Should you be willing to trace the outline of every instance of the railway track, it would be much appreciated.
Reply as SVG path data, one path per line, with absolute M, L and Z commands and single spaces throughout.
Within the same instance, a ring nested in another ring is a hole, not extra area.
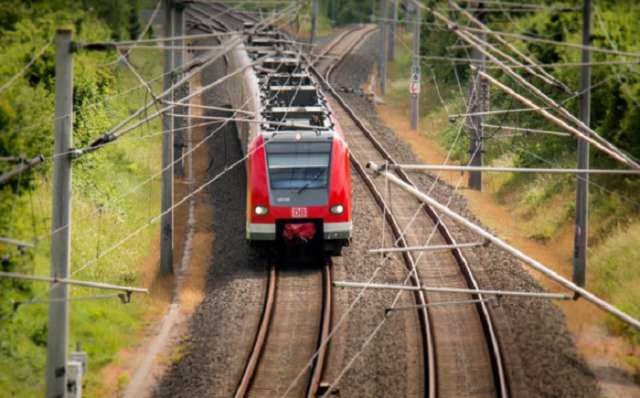
M 489 311 L 483 301 L 476 305 L 434 306 L 427 311 L 424 321 L 426 363 L 428 364 L 426 390 L 429 397 L 442 396 L 506 397 L 509 393 L 498 341 Z M 373 179 L 363 168 L 363 162 L 368 161 L 395 163 L 393 157 L 378 141 L 368 124 L 360 119 L 347 103 L 333 88 L 328 80 L 332 72 L 355 47 L 362 38 L 361 33 L 351 40 L 344 40 L 350 43 L 339 47 L 347 49 L 332 65 L 323 71 L 310 68 L 325 86 L 325 93 L 344 131 L 351 150 L 352 163 L 365 184 L 369 188 L 381 209 L 386 209 L 387 218 L 398 241 L 398 246 L 422 246 L 426 244 L 425 237 L 429 237 L 429 244 L 456 244 L 455 240 L 444 223 L 432 209 L 417 202 L 415 198 L 403 191 L 394 192 L 392 209 L 380 193 L 384 192 L 384 179 Z M 478 285 L 461 250 L 457 249 L 447 252 L 431 252 L 421 257 L 405 252 L 404 259 L 409 270 L 415 268 L 419 277 L 412 283 L 430 286 L 442 286 L 477 289 Z M 442 293 L 430 293 L 426 298 L 426 303 L 438 303 L 480 298 Z M 396 171 L 399 177 L 414 185 L 409 176 L 401 171 Z
M 252 397 L 282 396 L 309 359 L 319 349 L 319 354 L 312 368 L 307 370 L 305 374 L 289 391 L 288 396 L 301 397 L 316 397 L 319 392 L 328 344 L 320 348 L 320 343 L 328 335 L 331 319 L 331 278 L 330 261 L 325 261 L 322 267 L 309 267 L 296 264 L 283 268 L 271 265 L 269 273 L 265 303 L 262 317 L 253 348 L 235 394 L 235 398 Z
M 343 55 L 353 50 L 357 44 L 362 42 L 377 30 L 377 26 L 370 24 L 365 25 L 360 25 L 346 30 L 339 35 L 314 58 L 312 63 L 325 79 L 329 79 L 330 74 L 339 63 Z
M 462 297 L 458 294 L 442 293 L 430 293 L 427 297 L 419 291 L 415 296 L 423 334 L 425 396 L 508 397 L 509 393 L 498 342 L 488 309 L 483 301 L 475 305 L 445 305 L 426 308 L 430 304 L 482 298 L 477 295 Z M 270 273 L 268 293 L 263 317 L 253 350 L 236 393 L 236 397 L 253 396 L 279 396 L 305 365 L 323 339 L 318 330 L 328 331 L 330 323 L 330 292 L 326 291 L 331 284 L 328 264 L 322 278 L 317 271 L 302 275 L 287 272 L 283 277 L 273 267 Z M 395 163 L 393 157 L 377 140 L 369 125 L 361 119 L 330 84 L 331 74 L 359 43 L 375 32 L 375 28 L 366 26 L 349 30 L 332 43 L 318 58 L 319 65 L 309 68 L 325 88 L 325 95 L 344 131 L 351 150 L 352 164 L 385 215 L 399 246 L 425 246 L 425 237 L 429 237 L 429 244 L 456 244 L 454 239 L 436 213 L 403 191 L 394 192 L 393 207 L 382 194 L 385 190 L 384 180 L 371 178 L 362 165 L 367 161 Z M 431 252 L 421 255 L 406 252 L 402 254 L 408 270 L 415 274 L 411 281 L 414 285 L 441 286 L 464 288 L 478 288 L 472 272 L 462 252 L 458 248 L 447 252 Z M 328 345 L 323 345 L 323 349 L 315 364 L 290 392 L 290 396 L 316 396 L 322 377 L 323 361 Z M 411 178 L 401 171 L 394 171 L 399 177 L 412 184 Z

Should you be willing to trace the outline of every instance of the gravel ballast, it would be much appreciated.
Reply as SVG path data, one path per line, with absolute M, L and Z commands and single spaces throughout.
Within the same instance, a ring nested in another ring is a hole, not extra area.
M 198 306 L 190 322 L 188 334 L 176 351 L 169 369 L 156 386 L 154 396 L 161 397 L 232 396 L 250 351 L 261 314 L 265 290 L 267 263 L 260 253 L 247 245 L 244 237 L 246 168 L 242 164 L 225 174 L 200 194 L 198 200 L 209 200 L 215 209 L 211 228 L 215 236 L 212 248 L 194 248 L 194 250 L 211 250 L 211 261 L 204 301 Z M 352 363 L 339 385 L 340 396 L 359 397 L 413 397 L 423 395 L 422 355 L 418 319 L 412 310 L 393 315 L 393 320 L 384 323 L 360 357 Z M 337 378 L 384 317 L 384 308 L 391 305 L 396 293 L 388 291 L 368 291 L 353 307 L 331 342 L 324 380 L 330 383 Z M 382 225 L 377 208 L 363 185 L 354 184 L 354 202 L 361 204 L 354 209 L 354 235 L 359 237 L 344 252 L 343 257 L 334 258 L 334 279 L 347 280 L 363 280 L 371 276 L 380 263 L 379 257 L 367 254 L 368 248 L 381 243 Z M 242 156 L 234 127 L 218 133 L 209 143 L 210 159 L 209 180 Z M 358 291 L 351 289 L 336 289 L 333 294 L 335 311 L 333 319 L 334 325 L 356 298 Z M 402 262 L 387 262 L 374 280 L 399 279 L 405 274 Z M 226 91 L 217 89 L 203 96 L 203 105 L 223 106 L 226 102 Z M 212 82 L 224 74 L 224 62 L 218 62 L 203 72 L 202 85 Z M 411 295 L 403 295 L 399 303 L 403 305 L 415 304 Z M 387 244 L 391 236 L 388 229 L 385 233 Z
M 598 390 L 593 374 L 582 359 L 577 355 L 572 338 L 566 328 L 563 314 L 553 303 L 541 300 L 506 298 L 490 308 L 497 327 L 514 397 L 587 397 L 598 396 Z M 363 96 L 359 94 L 360 89 L 368 79 L 377 58 L 377 35 L 372 35 L 370 39 L 346 59 L 333 73 L 333 82 L 337 88 L 343 87 L 353 92 L 340 93 L 354 109 L 374 130 L 378 139 L 397 161 L 405 163 L 420 163 L 407 144 L 398 138 L 378 117 L 373 105 Z M 517 290 L 542 290 L 539 285 L 517 260 L 497 248 L 491 246 L 480 249 L 465 249 L 465 254 L 481 287 L 494 289 Z M 468 210 L 465 198 L 455 193 L 453 187 L 439 181 L 430 193 L 439 201 L 445 203 L 451 200 L 450 208 L 473 221 L 479 222 Z M 447 223 L 456 240 L 462 242 L 475 241 L 477 237 L 451 222 Z M 434 177 L 416 174 L 412 177 L 422 191 L 427 191 L 432 188 Z

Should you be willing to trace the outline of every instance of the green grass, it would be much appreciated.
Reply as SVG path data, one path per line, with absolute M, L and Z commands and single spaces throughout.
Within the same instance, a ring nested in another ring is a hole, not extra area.
M 107 252 L 125 237 L 159 213 L 159 178 L 124 197 L 127 192 L 160 169 L 160 136 L 140 139 L 141 135 L 160 131 L 160 123 L 157 121 L 74 163 L 73 173 L 71 267 L 72 273 L 87 265 L 86 269 L 74 275 L 76 279 L 89 280 L 128 285 L 137 285 L 139 268 L 150 253 L 150 245 L 158 232 L 158 224 L 153 224 L 113 251 Z M 118 299 L 78 301 L 71 303 L 71 333 L 69 345 L 71 351 L 78 342 L 89 355 L 89 371 L 86 377 L 85 396 L 92 397 L 102 388 L 99 370 L 112 361 L 120 350 L 129 347 L 137 341 L 137 332 L 145 323 L 145 315 L 149 308 L 149 298 L 135 295 L 131 304 L 123 306 Z M 0 369 L 0 396 L 40 397 L 43 393 L 44 367 L 46 359 L 47 306 L 42 304 L 24 305 L 10 318 L 0 323 Z M 31 195 L 22 195 L 16 205 L 16 223 L 13 227 L 14 237 L 44 236 L 35 249 L 22 257 L 22 268 L 41 275 L 50 274 L 50 249 L 51 175 L 37 177 L 37 186 Z M 104 106 L 93 108 L 85 123 L 77 127 L 100 131 L 114 124 L 147 100 L 142 89 L 124 96 L 113 98 Z M 140 52 L 131 58 L 147 78 L 161 74 L 161 63 L 157 59 L 157 54 Z M 115 92 L 119 92 L 138 84 L 134 77 L 121 69 L 117 74 Z M 72 297 L 78 298 L 106 293 L 92 289 L 72 288 Z M 36 296 L 46 293 L 47 285 L 34 283 L 32 287 Z M 17 288 L 13 300 L 25 299 Z
M 640 258 L 640 221 L 636 221 L 625 227 L 620 227 L 611 231 L 610 235 L 597 246 L 590 249 L 590 275 L 589 282 L 597 291 L 613 302 L 622 310 L 636 317 L 640 317 L 640 274 L 639 270 Z M 630 337 L 631 342 L 636 345 L 640 344 L 640 332 L 612 317 L 609 323 L 614 330 Z

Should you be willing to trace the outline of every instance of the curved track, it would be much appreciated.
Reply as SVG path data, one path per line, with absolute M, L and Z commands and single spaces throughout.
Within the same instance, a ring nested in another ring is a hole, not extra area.
M 330 74 L 343 58 L 347 54 L 353 50 L 357 44 L 362 42 L 377 30 L 377 26 L 369 24 L 367 25 L 360 25 L 350 29 L 346 30 L 339 35 L 317 55 L 315 57 L 312 62 L 316 69 L 325 79 L 329 79 Z
M 426 396 L 507 397 L 509 393 L 498 342 L 494 330 L 490 314 L 483 301 L 476 305 L 446 305 L 427 308 L 423 306 L 418 310 L 424 334 L 423 345 L 426 358 Z M 322 293 L 322 279 L 317 272 L 304 275 L 291 274 L 270 285 L 274 292 L 274 299 L 267 300 L 261 329 L 256 338 L 257 345 L 254 349 L 236 396 L 276 396 L 285 392 L 280 389 L 293 379 L 315 351 L 321 338 L 317 331 L 328 328 L 329 315 L 320 315 L 322 307 L 330 308 L 322 302 L 322 297 L 330 297 L 330 293 Z M 421 246 L 427 244 L 454 244 L 455 240 L 434 211 L 403 191 L 394 192 L 392 207 L 383 196 L 385 185 L 383 178 L 373 179 L 361 166 L 367 161 L 395 163 L 394 159 L 376 139 L 367 123 L 360 119 L 328 81 L 331 73 L 360 42 L 376 30 L 366 26 L 349 30 L 334 41 L 319 59 L 320 65 L 309 68 L 324 86 L 326 96 L 345 133 L 350 146 L 353 165 L 379 205 L 396 237 L 398 246 Z M 402 253 L 407 267 L 414 275 L 412 283 L 416 285 L 441 286 L 478 289 L 477 283 L 460 249 L 446 252 L 429 252 L 425 254 Z M 309 370 L 291 392 L 291 396 L 315 396 L 322 372 L 322 360 L 318 360 L 317 365 L 313 370 Z M 483 298 L 476 294 L 463 297 L 459 294 L 431 293 L 426 297 L 419 291 L 415 296 L 418 304 Z M 409 177 L 401 171 L 394 171 L 403 179 L 413 184 Z
M 499 344 L 493 326 L 490 314 L 483 301 L 476 305 L 448 305 L 431 307 L 428 311 L 427 351 L 429 367 L 428 386 L 429 396 L 505 397 L 509 395 Z M 324 84 L 329 101 L 345 133 L 350 146 L 353 163 L 368 187 L 374 192 L 380 206 L 389 208 L 380 194 L 384 189 L 384 180 L 371 178 L 362 168 L 362 162 L 369 161 L 395 163 L 394 159 L 378 141 L 368 125 L 361 120 L 318 70 L 311 68 Z M 409 194 L 403 191 L 396 191 L 393 195 L 393 207 L 390 212 L 399 246 L 422 246 L 426 244 L 452 244 L 456 243 L 446 226 L 432 209 L 419 203 Z M 409 268 L 416 267 L 419 277 L 419 283 L 430 286 L 442 286 L 479 289 L 473 274 L 461 251 L 457 249 L 446 252 L 428 252 L 420 256 L 404 255 Z M 436 303 L 468 299 L 483 298 L 479 295 L 465 296 L 444 293 L 429 293 L 427 303 Z M 332 70 L 356 47 L 348 45 L 348 49 L 324 75 L 329 77 Z M 396 171 L 400 178 L 414 185 L 406 173 Z M 404 230 L 403 236 L 398 232 L 400 224 Z

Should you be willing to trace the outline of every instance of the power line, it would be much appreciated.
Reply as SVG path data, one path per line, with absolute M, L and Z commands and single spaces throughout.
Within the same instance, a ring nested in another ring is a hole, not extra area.
M 560 46 L 580 50 L 584 49 L 593 52 L 629 57 L 640 58 L 640 53 L 634 52 L 621 51 L 608 48 L 590 46 L 541 38 L 533 36 L 492 30 L 492 32 L 500 36 L 509 37 L 525 41 L 535 42 Z M 460 29 L 466 31 L 475 32 L 482 31 L 482 29 L 473 28 L 466 26 L 459 26 Z
M 466 11 L 460 8 L 455 1 L 449 0 L 449 4 L 455 8 L 472 23 L 479 27 L 476 33 L 488 34 L 505 46 L 511 51 L 517 55 L 520 59 L 524 60 L 525 64 L 519 62 L 514 58 L 507 54 L 492 46 L 487 47 L 515 64 L 522 66 L 530 73 L 536 76 L 553 87 L 569 93 L 572 91 L 566 85 L 543 69 L 533 67 L 537 62 L 533 59 L 522 52 L 510 43 L 505 40 L 501 37 L 493 30 L 488 28 L 485 23 Z M 479 43 L 487 43 L 486 38 L 475 35 L 468 35 L 468 38 Z
M 162 0 L 157 0 L 156 5 L 154 9 L 150 18 L 145 27 L 138 37 L 138 41 L 142 39 L 150 28 L 155 20 L 160 9 L 161 8 Z M 130 50 L 121 55 L 114 61 L 104 64 L 104 66 L 108 66 L 116 64 L 121 60 L 127 58 L 131 50 Z
M 580 9 L 575 7 L 571 8 L 560 6 L 555 6 L 543 4 L 529 3 L 523 3 L 506 1 L 494 0 L 481 0 L 486 4 L 493 5 L 491 4 L 497 5 L 501 7 L 529 8 L 539 10 L 561 11 L 569 9 L 575 11 Z M 470 3 L 470 0 L 459 0 L 465 3 Z
M 329 343 L 348 315 L 354 308 L 364 295 L 367 288 L 365 287 L 360 290 L 358 294 L 330 331 L 325 340 L 321 342 L 318 349 L 314 353 L 304 367 L 303 367 L 282 396 L 285 397 L 291 389 L 297 383 L 308 368 L 312 365 L 320 350 Z M 352 365 L 357 358 L 367 346 L 369 341 L 375 336 L 387 318 L 385 317 L 370 335 L 360 349 L 343 369 L 337 379 L 335 379 L 330 387 L 327 391 L 329 392 L 339 381 L 344 374 Z M 425 202 L 420 204 L 395 241 L 396 246 L 402 240 L 410 227 L 416 219 L 418 215 L 424 210 Z M 458 129 L 457 133 L 449 149 L 443 164 L 448 164 L 456 144 L 461 135 L 464 123 L 462 123 Z M 384 265 L 387 259 L 394 258 L 381 255 L 381 265 L 374 270 L 368 281 L 370 283 L 374 280 L 378 272 Z M 446 203 L 450 204 L 460 186 L 463 180 L 460 176 Z M 437 230 L 439 224 L 439 220 L 431 231 L 426 240 L 425 245 L 428 245 Z M 438 173 L 433 180 L 428 192 L 431 193 L 440 180 L 441 173 Z M 419 280 L 415 268 L 408 272 L 405 283 L 414 275 L 419 284 Z M 385 214 L 387 206 L 383 206 L 383 235 L 385 228 L 386 222 Z M 413 265 L 417 265 L 424 253 L 420 253 Z M 394 307 L 400 296 L 398 292 L 393 302 Z M 472 92 L 476 89 L 477 85 L 475 83 L 472 87 Z M 467 104 L 467 112 L 470 111 Z
M 174 203 L 170 208 L 162 212 L 158 215 L 152 218 L 146 223 L 125 237 L 93 259 L 88 261 L 70 274 L 73 276 L 96 263 L 105 256 L 142 232 L 145 228 L 161 219 L 163 215 L 171 211 L 182 204 L 188 199 L 200 192 L 205 188 L 241 163 L 253 153 L 261 148 L 277 135 L 284 133 L 280 132 L 275 132 L 271 138 L 265 140 L 262 145 L 255 148 L 251 152 L 246 154 L 243 158 L 226 167 L 222 172 L 215 176 L 197 189 L 193 190 L 190 194 L 181 199 L 178 203 Z M 193 152 L 216 132 L 226 125 L 233 117 L 229 117 L 225 122 L 207 137 L 189 151 Z M 180 161 L 189 153 L 185 153 L 180 159 L 174 160 L 174 162 Z M 68 224 L 52 232 L 52 234 L 68 226 Z M 35 298 L 37 299 L 52 289 L 50 289 Z M 302 85 L 300 80 L 298 86 Z
M 31 159 L 23 162 L 18 166 L 11 170 L 1 175 L 0 176 L 0 187 L 7 183 L 10 180 L 15 177 L 20 175 L 35 166 L 43 162 L 46 158 L 42 155 L 39 155 Z
M 575 116 L 520 75 L 504 65 L 498 58 L 487 49 L 496 49 L 489 42 L 481 41 L 479 45 L 477 38 L 473 39 L 468 33 L 464 32 L 460 29 L 456 29 L 457 25 L 438 12 L 431 8 L 421 5 L 437 18 L 449 25 L 454 33 L 465 41 L 472 45 L 491 59 L 498 65 L 503 66 L 502 70 L 518 82 L 523 87 L 560 113 L 563 118 L 580 127 L 580 130 L 570 126 L 562 120 L 554 116 L 543 110 L 537 110 L 551 120 L 558 123 L 562 122 L 563 128 L 569 129 L 580 137 L 585 137 L 589 140 L 597 143 L 596 147 L 608 154 L 615 159 L 634 168 L 639 168 L 640 166 L 635 159 L 609 142 Z M 534 103 L 518 94 L 514 91 L 492 77 L 483 72 L 479 72 L 483 77 L 490 80 L 512 96 L 517 98 L 528 106 L 535 107 Z
M 586 65 L 597 66 L 633 65 L 640 66 L 640 61 L 618 60 L 612 60 L 608 61 L 595 61 L 587 63 L 581 62 L 561 62 L 549 63 L 519 64 L 513 64 L 505 63 L 505 66 L 516 69 L 520 69 L 528 67 L 552 68 L 573 67 L 578 67 Z M 471 63 L 470 59 L 455 57 L 440 56 L 426 55 L 422 55 L 422 59 L 438 61 L 451 62 L 462 64 L 466 64 Z M 487 65 L 486 69 L 498 69 L 501 67 L 494 65 Z M 488 64 L 492 62 L 487 59 Z

